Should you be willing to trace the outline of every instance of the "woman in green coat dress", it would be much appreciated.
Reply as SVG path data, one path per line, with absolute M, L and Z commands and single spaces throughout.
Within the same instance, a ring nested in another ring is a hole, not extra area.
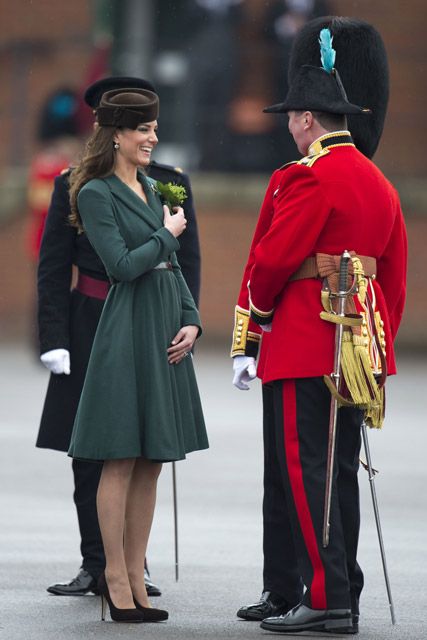
M 181 273 L 175 254 L 179 246 L 178 238 L 185 228 L 186 222 L 182 208 L 176 207 L 174 215 L 161 203 L 155 184 L 139 168 L 148 165 L 157 140 L 158 96 L 146 90 L 124 89 L 104 93 L 97 114 L 99 125 L 89 141 L 82 162 L 72 173 L 70 193 L 73 223 L 84 227 L 88 237 L 104 264 L 113 284 L 105 304 L 96 335 L 72 435 L 69 455 L 81 459 L 104 461 L 97 497 L 98 516 L 106 555 L 106 570 L 99 583 L 100 591 L 107 599 L 114 620 L 140 622 L 167 619 L 167 612 L 150 608 L 143 579 L 145 554 L 154 511 L 157 481 L 163 462 L 183 459 L 188 452 L 208 448 L 208 443 L 190 350 L 201 331 L 198 312 Z

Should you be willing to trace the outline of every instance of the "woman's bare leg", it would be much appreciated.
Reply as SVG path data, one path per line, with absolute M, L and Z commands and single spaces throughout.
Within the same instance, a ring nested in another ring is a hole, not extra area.
M 123 545 L 125 516 L 128 492 L 136 459 L 123 459 L 121 460 L 108 460 L 104 462 L 97 494 L 97 506 L 99 523 L 103 542 L 106 560 L 105 574 L 111 598 L 115 606 L 121 609 L 135 608 L 128 576 Z
M 150 606 L 147 596 L 144 580 L 144 563 L 148 541 L 152 523 L 156 499 L 157 481 L 162 467 L 161 463 L 156 463 L 143 458 L 138 458 L 135 463 L 128 491 L 126 513 L 124 543 L 125 557 L 129 580 L 134 596 L 142 606 Z

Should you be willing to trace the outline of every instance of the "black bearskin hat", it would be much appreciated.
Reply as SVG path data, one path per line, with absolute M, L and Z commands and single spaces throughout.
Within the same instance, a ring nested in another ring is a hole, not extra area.
M 135 77 L 123 76 L 110 76 L 99 80 L 90 85 L 86 90 L 84 96 L 84 100 L 86 104 L 94 109 L 96 109 L 99 105 L 102 95 L 108 91 L 119 89 L 125 90 L 130 87 L 134 88 L 147 90 L 156 93 L 156 91 L 152 83 L 145 79 Z
M 325 16 L 311 20 L 296 35 L 291 52 L 288 73 L 289 84 L 303 65 L 320 66 L 319 42 L 319 31 L 324 28 L 329 28 L 333 37 L 333 46 L 336 51 L 336 66 L 350 102 L 369 108 L 373 113 L 367 118 L 348 115 L 348 126 L 357 148 L 368 158 L 372 158 L 378 146 L 383 130 L 389 95 L 389 74 L 387 56 L 382 38 L 373 26 L 359 19 L 333 16 Z

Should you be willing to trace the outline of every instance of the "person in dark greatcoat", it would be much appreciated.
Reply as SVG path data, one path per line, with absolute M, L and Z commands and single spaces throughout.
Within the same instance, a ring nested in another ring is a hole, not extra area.
M 369 158 L 373 156 L 378 146 L 383 128 L 389 92 L 389 82 L 387 58 L 381 35 L 370 25 L 358 19 L 329 16 L 315 19 L 306 24 L 297 35 L 292 49 L 288 74 L 290 83 L 302 64 L 320 65 L 319 33 L 322 28 L 329 27 L 332 33 L 334 47 L 337 51 L 336 62 L 349 98 L 353 103 L 367 105 L 372 111 L 372 116 L 364 118 L 348 114 L 349 125 L 356 147 Z M 272 387 L 266 383 L 263 387 L 264 426 L 264 483 L 263 524 L 264 530 L 263 551 L 264 555 L 263 590 L 260 600 L 240 608 L 237 615 L 248 620 L 261 620 L 269 616 L 284 614 L 302 598 L 302 587 L 291 530 L 291 526 L 276 448 L 276 439 L 274 423 L 274 401 Z M 245 273 L 236 311 L 236 327 L 242 330 L 239 337 L 240 343 L 233 346 L 235 376 L 233 381 L 238 388 L 246 389 L 256 370 L 255 362 L 261 333 L 254 323 L 248 320 L 249 312 L 249 302 L 247 291 L 248 274 Z M 354 593 L 360 592 L 363 586 L 363 577 L 355 558 L 357 542 L 356 536 L 353 541 L 353 568 Z M 267 211 L 264 217 L 265 224 L 269 224 Z
M 69 223 L 70 209 L 68 183 L 71 169 L 56 178 L 41 246 L 38 270 L 39 324 L 40 357 L 51 373 L 36 444 L 37 447 L 65 451 L 69 448 L 71 433 L 95 333 L 109 288 L 109 280 L 102 262 L 95 252 L 85 233 L 79 233 Z M 96 590 L 96 581 L 104 568 L 105 560 L 96 509 L 96 496 L 102 464 L 73 459 L 72 464 L 74 480 L 74 501 L 77 512 L 81 541 L 82 565 L 76 577 L 65 583 L 56 583 L 47 588 L 54 595 L 82 595 Z M 164 183 L 171 182 L 185 187 L 188 198 L 183 203 L 188 226 L 180 239 L 179 259 L 182 271 L 197 306 L 200 292 L 200 252 L 197 225 L 189 177 L 179 169 L 152 161 L 148 168 L 148 175 Z M 145 79 L 123 77 L 109 77 L 96 82 L 88 88 L 85 94 L 85 102 L 95 110 L 103 93 L 108 90 L 133 86 L 154 91 L 153 85 Z M 146 569 L 146 585 L 149 596 L 160 595 L 160 590 L 151 580 Z M 77 270 L 77 284 L 70 292 L 75 267 Z

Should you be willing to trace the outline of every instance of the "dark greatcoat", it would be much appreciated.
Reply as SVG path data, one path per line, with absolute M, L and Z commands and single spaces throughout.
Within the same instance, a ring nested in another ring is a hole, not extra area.
M 57 177 L 47 218 L 41 246 L 38 273 L 38 313 L 40 352 L 44 353 L 52 349 L 63 348 L 70 351 L 71 375 L 51 375 L 43 410 L 36 447 L 68 451 L 75 416 L 82 389 L 93 341 L 104 304 L 103 300 L 84 295 L 76 290 L 70 291 L 73 265 L 82 273 L 99 280 L 109 281 L 104 266 L 92 247 L 85 233 L 79 234 L 68 222 L 69 211 L 68 172 Z M 185 187 L 188 197 L 183 204 L 187 222 L 187 228 L 180 238 L 178 257 L 184 277 L 197 305 L 200 287 L 200 252 L 197 225 L 190 182 L 188 176 L 172 167 L 152 162 L 147 173 L 153 178 L 162 182 L 172 182 Z

